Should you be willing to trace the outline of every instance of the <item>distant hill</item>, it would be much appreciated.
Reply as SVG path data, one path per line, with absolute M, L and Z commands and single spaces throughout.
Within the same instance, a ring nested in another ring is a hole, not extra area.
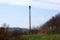
M 49 20 L 43 25 L 41 27 L 38 33 L 47 34 L 60 34 L 60 14 L 57 14 L 57 15 L 53 17 Z
M 13 32 L 19 32 L 23 34 L 27 34 L 25 33 L 29 31 L 29 29 L 25 28 L 20 28 L 16 27 L 14 28 L 8 27 L 10 28 L 4 28 L 8 31 Z M 1 28 L 0 27 L 0 29 L 1 29 Z
M 16 28 L 5 28 L 10 31 L 15 31 L 13 30 L 17 31 L 20 31 L 25 32 L 23 31 L 28 31 L 28 29 L 26 28 L 20 28 L 14 27 Z

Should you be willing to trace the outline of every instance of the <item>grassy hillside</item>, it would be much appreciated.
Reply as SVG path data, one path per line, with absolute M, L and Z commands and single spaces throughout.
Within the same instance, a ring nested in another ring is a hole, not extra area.
M 23 38 L 27 40 L 60 40 L 60 34 L 58 35 L 24 35 Z
M 9 40 L 60 40 L 60 34 L 56 35 L 58 34 L 53 34 L 55 35 L 24 35 L 20 37 L 21 36 L 14 38 L 16 37 L 9 38 Z

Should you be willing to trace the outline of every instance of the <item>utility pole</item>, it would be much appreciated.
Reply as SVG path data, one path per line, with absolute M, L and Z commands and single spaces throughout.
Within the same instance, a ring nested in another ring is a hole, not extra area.
M 29 6 L 29 34 L 31 34 L 31 6 Z

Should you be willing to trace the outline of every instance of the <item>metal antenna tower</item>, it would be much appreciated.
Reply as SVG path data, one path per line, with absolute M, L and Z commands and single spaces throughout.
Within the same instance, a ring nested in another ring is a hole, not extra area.
M 31 6 L 29 6 L 29 34 L 31 34 Z

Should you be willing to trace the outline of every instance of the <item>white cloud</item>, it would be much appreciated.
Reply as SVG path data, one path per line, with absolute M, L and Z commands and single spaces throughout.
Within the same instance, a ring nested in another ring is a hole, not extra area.
M 45 3 L 47 2 L 43 2 L 35 1 L 37 2 L 32 2 L 32 6 L 39 8 L 48 9 L 60 9 L 60 4 L 48 3 L 49 2 Z
M 51 2 L 56 3 L 60 3 L 60 0 L 48 0 Z
M 34 7 L 46 9 L 55 9 L 60 10 L 60 0 L 47 0 L 44 2 L 40 0 L 41 1 L 37 1 L 27 0 L 0 0 L 0 3 L 4 3 L 5 5 L 5 3 L 11 5 L 12 5 L 25 6 L 32 5 L 32 7 Z M 57 3 L 58 3 L 58 4 L 57 5 Z
M 25 6 L 30 5 L 28 4 L 32 1 L 30 0 L 0 0 L 0 3 L 4 3 L 12 5 L 16 5 Z

